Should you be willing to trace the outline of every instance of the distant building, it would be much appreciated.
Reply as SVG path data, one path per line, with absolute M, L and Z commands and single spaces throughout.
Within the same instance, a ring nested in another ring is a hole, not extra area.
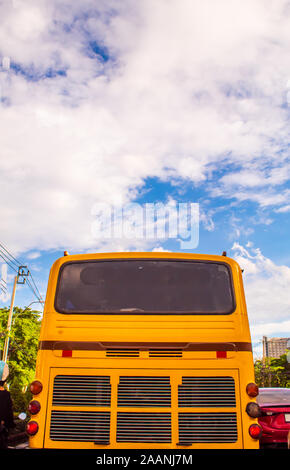
M 279 338 L 268 338 L 265 336 L 263 336 L 263 356 L 265 357 L 278 358 L 284 354 L 285 354 L 287 349 L 289 349 L 290 338 L 285 337 Z

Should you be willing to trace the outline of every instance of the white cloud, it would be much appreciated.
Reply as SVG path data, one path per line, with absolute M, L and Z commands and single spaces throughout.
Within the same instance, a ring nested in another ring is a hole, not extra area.
M 199 217 L 200 221 L 203 225 L 205 229 L 206 230 L 210 232 L 214 231 L 215 227 L 215 224 L 213 218 L 214 211 L 212 210 L 201 210 L 200 208 L 200 213 Z
M 0 52 L 3 57 L 10 57 L 11 69 L 0 71 L 3 102 L 0 106 L 1 134 L 1 220 L 9 220 L 9 224 L 2 226 L 2 237 L 13 250 L 47 249 L 65 247 L 85 250 L 96 245 L 90 234 L 92 205 L 97 201 L 117 202 L 133 200 L 147 177 L 188 180 L 197 185 L 226 166 L 243 166 L 243 173 L 234 172 L 223 179 L 211 194 L 237 198 L 240 202 L 250 199 L 261 205 L 286 206 L 290 193 L 277 189 L 290 176 L 286 169 L 287 156 L 284 151 L 288 144 L 288 110 L 280 105 L 286 100 L 286 87 L 290 72 L 285 66 L 288 62 L 290 32 L 288 26 L 286 0 L 265 3 L 261 0 L 231 1 L 159 1 L 98 1 L 86 0 L 82 2 L 31 0 L 17 2 L 17 8 L 5 1 L 0 5 Z M 109 60 L 94 52 L 94 43 L 107 52 Z M 272 190 L 259 191 L 267 178 Z M 233 183 L 240 183 L 239 191 L 233 192 Z M 209 231 L 213 223 L 209 219 L 205 222 Z M 255 165 L 255 173 L 249 177 L 249 170 Z
M 290 337 L 290 292 L 289 288 L 290 282 L 290 267 L 276 264 L 270 259 L 264 256 L 259 248 L 254 248 L 250 243 L 245 247 L 235 242 L 232 248 L 233 257 L 239 264 L 244 271 L 243 275 L 248 314 L 253 343 L 261 340 L 262 336 L 283 336 Z M 257 346 L 257 351 L 260 351 L 261 346 Z
M 290 320 L 285 320 L 287 321 L 279 322 L 275 323 L 275 322 L 256 325 L 252 326 L 251 330 L 253 335 L 256 336 L 263 337 L 261 336 L 278 337 L 281 335 L 283 337 L 287 337 L 290 332 Z
M 41 255 L 41 253 L 37 251 L 32 251 L 34 252 L 31 252 L 25 255 L 26 258 L 30 260 L 33 260 L 39 258 Z
M 278 213 L 281 213 L 290 212 L 290 206 L 288 203 L 287 205 L 283 206 L 275 211 Z
M 161 246 L 156 246 L 158 247 L 155 247 L 150 251 L 155 252 L 171 252 L 171 250 L 165 249 Z
M 242 169 L 242 171 L 234 173 L 229 173 L 222 177 L 220 181 L 221 183 L 232 186 L 239 185 L 237 186 L 247 187 L 251 187 L 262 186 L 266 184 L 264 178 L 260 175 L 256 173 L 256 174 L 249 170 L 247 171 L 243 171 Z

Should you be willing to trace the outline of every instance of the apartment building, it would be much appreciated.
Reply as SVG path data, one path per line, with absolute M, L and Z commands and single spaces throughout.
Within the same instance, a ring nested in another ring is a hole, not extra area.
M 286 350 L 290 348 L 290 338 L 285 337 L 275 338 L 269 338 L 265 336 L 263 336 L 263 356 L 266 357 L 278 358 L 282 355 L 286 353 Z

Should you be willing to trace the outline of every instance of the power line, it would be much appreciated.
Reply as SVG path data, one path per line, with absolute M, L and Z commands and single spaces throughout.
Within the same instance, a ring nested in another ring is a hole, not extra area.
M 6 281 L 2 278 L 1 277 L 0 284 L 0 288 L 2 291 L 3 292 L 6 294 L 7 292 L 7 285 Z
M 14 257 L 4 245 L 0 243 L 0 257 L 9 265 L 11 269 L 17 273 L 14 277 L 14 281 L 12 294 L 10 308 L 8 316 L 7 328 L 3 351 L 2 361 L 6 362 L 8 357 L 9 347 L 10 332 L 11 330 L 13 313 L 15 296 L 17 284 L 23 284 L 27 281 L 28 286 L 29 286 L 33 293 L 40 303 L 43 303 L 42 297 L 30 272 L 26 266 Z M 34 286 L 34 288 L 28 278 L 29 274 Z M 22 278 L 23 282 L 18 279 Z M 1 290 L 3 290 L 1 285 Z
M 42 303 L 44 302 L 42 297 L 39 291 L 36 286 L 37 291 L 35 290 L 31 284 L 29 279 L 27 277 L 26 282 L 34 294 L 37 299 Z
M 23 263 L 16 259 L 5 247 L 1 242 L 0 245 L 7 253 L 16 263 L 18 266 L 23 264 Z
M 5 262 L 13 271 L 17 273 L 18 276 L 25 276 L 25 280 L 27 284 L 33 293 L 36 298 L 41 302 L 39 303 L 44 303 L 43 299 L 31 273 L 29 269 L 26 274 L 21 273 L 20 270 L 21 266 L 22 268 L 24 267 L 23 263 L 16 259 L 8 249 L 1 243 L 0 242 L 0 246 L 2 249 L 0 248 L 0 256 Z M 31 279 L 33 285 L 31 284 L 30 279 Z M 30 276 L 29 280 L 28 276 Z
M 13 266 L 15 265 L 11 265 L 9 261 L 9 257 L 8 260 L 4 255 L 3 257 L 3 252 L 0 251 L 0 256 L 10 268 L 16 272 L 18 272 L 18 270 Z
M 40 299 L 42 299 L 42 297 L 38 288 L 35 282 L 31 272 L 29 270 L 30 276 L 30 278 L 38 294 Z

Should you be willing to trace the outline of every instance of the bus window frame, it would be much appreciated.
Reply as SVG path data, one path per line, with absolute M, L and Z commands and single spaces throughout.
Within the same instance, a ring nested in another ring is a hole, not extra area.
M 204 260 L 177 258 L 135 258 L 107 258 L 91 259 L 67 261 L 68 262 L 63 263 L 59 269 L 54 298 L 54 308 L 57 313 L 67 315 L 119 315 L 123 316 L 132 315 L 144 316 L 153 315 L 171 315 L 175 316 L 190 315 L 195 316 L 200 315 L 213 316 L 230 315 L 234 314 L 237 308 L 236 298 L 234 286 L 232 269 L 229 263 L 212 260 Z M 65 309 L 60 309 L 57 305 L 58 294 L 60 287 L 60 282 L 61 274 L 66 265 L 73 264 L 95 263 L 100 262 L 114 262 L 131 261 L 171 261 L 210 264 L 217 264 L 225 266 L 229 273 L 231 294 L 232 296 L 232 302 L 233 308 L 228 312 L 184 312 L 167 312 L 163 311 L 147 312 L 119 312 L 121 311 L 101 312 L 69 311 Z

